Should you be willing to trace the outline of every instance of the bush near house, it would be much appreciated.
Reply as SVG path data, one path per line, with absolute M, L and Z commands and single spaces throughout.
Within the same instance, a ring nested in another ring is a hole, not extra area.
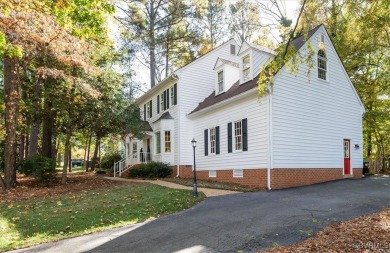
M 165 178 L 170 176 L 172 172 L 172 170 L 168 163 L 157 162 L 151 161 L 151 162 L 139 165 L 134 168 L 130 169 L 128 173 L 129 178 L 150 178 L 148 179 L 157 178 Z
M 112 168 L 115 162 L 117 162 L 121 160 L 122 159 L 121 155 L 117 152 L 113 152 L 115 153 L 109 153 L 103 156 L 102 160 L 101 161 L 100 167 L 103 169 L 107 170 Z
M 31 176 L 41 182 L 55 177 L 56 175 L 56 165 L 55 160 L 52 159 L 41 155 L 37 154 L 28 159 L 21 163 L 20 164 L 20 172 L 26 175 L 27 176 Z

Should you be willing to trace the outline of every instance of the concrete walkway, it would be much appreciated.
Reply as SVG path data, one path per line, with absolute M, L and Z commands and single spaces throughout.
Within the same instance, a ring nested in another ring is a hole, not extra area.
M 116 177 L 104 177 L 104 178 L 109 180 L 124 181 L 132 182 L 145 183 L 149 183 L 166 187 L 176 189 L 194 190 L 193 189 L 193 187 L 187 186 L 182 185 L 166 181 L 160 180 L 145 180 L 131 179 L 127 179 Z M 203 188 L 198 188 L 198 191 L 202 192 L 208 197 L 225 195 L 232 194 L 240 193 L 241 192 L 235 191 L 223 190 L 219 189 Z

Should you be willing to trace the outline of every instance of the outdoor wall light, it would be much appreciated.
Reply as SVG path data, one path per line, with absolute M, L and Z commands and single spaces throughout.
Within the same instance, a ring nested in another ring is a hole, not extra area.
M 195 150 L 197 141 L 196 141 L 194 137 L 191 142 L 192 144 L 193 149 L 194 163 L 194 175 L 193 192 L 193 197 L 198 197 L 197 186 L 196 173 L 196 169 L 195 154 Z
M 355 149 L 359 149 L 360 148 L 359 144 L 355 144 Z

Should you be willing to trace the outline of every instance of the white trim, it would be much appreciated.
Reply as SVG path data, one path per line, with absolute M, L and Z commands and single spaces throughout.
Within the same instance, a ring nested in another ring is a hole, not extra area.
M 233 169 L 232 173 L 234 178 L 243 178 L 243 169 Z
M 268 139 L 268 157 L 267 176 L 267 186 L 268 190 L 271 190 L 271 179 L 272 159 L 272 151 L 273 153 L 272 146 L 272 95 L 271 91 L 268 95 Z
M 217 171 L 215 170 L 209 170 L 209 178 L 216 178 L 217 176 Z

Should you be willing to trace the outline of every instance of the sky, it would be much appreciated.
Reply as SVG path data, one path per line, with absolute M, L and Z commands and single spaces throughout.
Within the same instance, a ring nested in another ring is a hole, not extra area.
M 149 73 L 149 69 L 140 63 L 135 63 L 135 66 L 133 66 L 135 70 L 136 74 L 135 80 L 140 82 L 143 83 L 142 90 L 147 91 L 150 87 Z M 286 14 L 287 18 L 288 18 L 294 21 L 292 25 L 294 25 L 296 20 L 298 16 L 299 0 L 284 0 L 283 2 L 285 6 L 284 7 Z M 114 32 L 111 33 L 111 36 L 115 41 L 118 36 L 118 34 L 114 31 L 118 31 L 117 26 L 115 30 L 115 25 L 108 25 L 113 28 L 109 29 Z M 231 5 L 229 4 L 233 4 L 238 1 L 236 0 L 227 0 L 227 6 Z M 265 4 L 269 3 L 269 0 L 260 0 L 261 2 Z M 265 18 L 260 21 L 264 23 L 270 22 Z M 274 37 L 278 37 L 278 34 L 274 34 Z

